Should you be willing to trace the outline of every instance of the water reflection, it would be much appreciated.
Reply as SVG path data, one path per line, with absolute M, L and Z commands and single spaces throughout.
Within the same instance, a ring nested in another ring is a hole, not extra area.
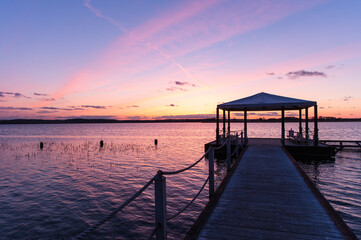
M 307 169 L 307 171 L 306 171 L 308 175 L 313 182 L 319 182 L 319 178 L 321 171 L 320 172 L 320 167 L 323 167 L 327 163 L 329 168 L 334 166 L 335 159 L 325 159 L 317 160 L 301 159 L 297 159 L 297 162 L 300 163 L 304 170 Z
M 317 187 L 326 198 L 359 238 L 361 235 L 361 180 L 361 151 L 349 150 L 345 150 L 337 153 L 334 161 L 298 161 L 307 174 L 316 185 Z
M 153 123 L 143 124 L 76 124 L 42 125 L 0 125 L 0 132 L 0 234 L 2 239 L 19 239 L 29 236 L 36 239 L 69 239 L 88 227 L 107 214 L 135 192 L 160 169 L 165 170 L 176 170 L 191 165 L 204 154 L 204 144 L 214 140 L 215 123 Z M 305 168 L 318 185 L 321 191 L 331 202 L 353 229 L 361 229 L 361 204 L 360 200 L 361 178 L 360 152 L 356 153 L 339 152 L 334 163 L 303 164 Z M 154 227 L 154 188 L 150 187 L 135 202 L 95 232 L 90 238 L 95 239 L 115 238 L 122 239 L 145 239 Z M 170 217 L 189 202 L 199 190 L 208 175 L 208 160 L 202 160 L 195 168 L 183 174 L 167 177 L 167 189 L 168 213 Z M 170 239 L 181 239 L 209 199 L 207 187 L 190 208 L 183 214 L 168 223 Z M 329 126 L 325 123 L 320 123 L 320 136 L 325 139 L 334 137 L 348 139 L 343 133 L 354 133 L 354 138 L 361 139 L 360 123 L 354 123 Z M 279 137 L 280 123 L 255 124 L 249 124 L 250 137 Z M 220 159 L 216 159 L 215 180 L 218 185 L 226 172 L 226 163 Z M 43 150 L 38 149 L 40 141 L 44 142 Z M 99 142 L 102 138 L 104 145 L 101 150 Z M 242 123 L 233 127 L 242 129 Z M 332 135 L 326 131 L 321 132 L 325 126 Z M 154 145 L 154 139 L 158 139 L 158 145 Z
M 23 136 L 19 138 L 7 132 L 7 136 L 0 137 L 0 173 L 0 195 L 1 231 L 2 239 L 18 239 L 24 236 L 32 236 L 36 238 L 71 238 L 107 214 L 135 192 L 160 169 L 167 170 L 176 170 L 189 165 L 203 155 L 204 144 L 212 135 L 207 133 L 209 127 L 201 124 L 188 125 L 166 124 L 161 128 L 157 125 L 150 128 L 149 125 L 136 125 L 134 132 L 130 132 L 122 125 L 105 125 L 99 126 L 102 131 L 92 125 L 87 131 L 79 131 L 86 136 L 73 138 L 79 126 L 54 126 L 58 131 L 45 126 L 42 133 L 38 125 L 34 134 L 29 128 L 24 131 L 29 137 Z M 89 238 L 94 239 L 115 238 L 134 239 L 145 238 L 154 228 L 154 188 L 151 187 L 112 220 L 105 224 Z M 168 214 L 172 215 L 189 202 L 202 185 L 208 174 L 208 166 L 205 160 L 190 171 L 178 176 L 167 177 L 167 188 Z M 203 208 L 208 199 L 208 189 L 205 189 L 191 207 L 183 214 L 168 223 L 170 239 L 178 239 L 182 237 Z M 62 129 L 70 135 L 52 137 L 62 132 L 58 129 Z M 39 141 L 45 142 L 43 150 L 39 149 Z M 104 139 L 104 147 L 100 148 L 99 140 Z M 118 132 L 122 137 L 114 136 L 113 132 Z M 154 144 L 155 135 L 159 141 L 157 145 Z M 96 132 L 102 132 L 102 137 L 97 136 Z M 110 133 L 109 137 L 104 132 Z M 13 130 L 18 134 L 17 129 Z

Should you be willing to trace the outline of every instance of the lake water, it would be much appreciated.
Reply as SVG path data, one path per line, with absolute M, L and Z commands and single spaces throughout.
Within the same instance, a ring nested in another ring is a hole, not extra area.
M 192 164 L 204 154 L 204 144 L 215 139 L 215 123 L 142 123 L 128 124 L 59 124 L 37 125 L 0 125 L 0 235 L 2 239 L 70 239 L 89 227 L 120 205 L 146 183 L 159 170 L 176 170 Z M 342 151 L 337 154 L 335 161 L 323 163 L 313 162 L 302 165 L 316 185 L 355 233 L 361 237 L 361 151 Z M 87 238 L 91 239 L 147 239 L 154 227 L 154 187 L 150 186 L 145 192 L 112 219 L 103 225 Z M 203 159 L 197 166 L 186 172 L 173 176 L 167 176 L 167 215 L 171 216 L 186 205 L 198 191 L 208 176 L 208 163 Z M 208 191 L 207 186 L 196 201 L 182 214 L 168 222 L 168 238 L 173 239 L 182 238 L 208 201 Z M 321 123 L 320 125 L 320 139 L 329 139 L 361 140 L 361 122 L 341 123 Z M 280 137 L 280 123 L 250 123 L 248 127 L 249 137 Z M 216 179 L 219 184 L 225 173 L 224 165 L 216 164 Z M 297 129 L 298 123 L 286 123 L 286 129 Z M 242 129 L 242 123 L 236 123 L 231 126 L 234 130 Z M 104 139 L 104 147 L 100 150 L 98 142 Z M 44 150 L 39 149 L 39 141 L 44 142 Z M 158 145 L 154 146 L 154 139 L 158 139 Z

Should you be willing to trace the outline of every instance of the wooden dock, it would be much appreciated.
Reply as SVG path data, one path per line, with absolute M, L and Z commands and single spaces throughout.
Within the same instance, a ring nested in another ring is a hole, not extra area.
M 353 239 L 353 232 L 348 238 L 347 231 L 340 229 L 340 224 L 335 223 L 335 218 L 331 219 L 332 215 L 320 202 L 293 163 L 280 145 L 279 140 L 268 139 L 260 140 L 252 139 L 238 166 L 235 170 L 224 190 L 205 222 L 198 235 L 198 239 L 343 239 L 347 238 Z
M 320 142 L 327 145 L 335 148 L 337 152 L 343 150 L 344 148 L 355 149 L 361 149 L 361 141 L 351 140 L 320 140 Z
M 320 140 L 316 148 L 314 145 L 314 143 L 311 139 L 306 142 L 297 142 L 290 139 L 285 139 L 284 145 L 287 150 L 295 159 L 300 160 L 333 160 L 335 155 L 338 150 L 343 149 L 337 145 L 333 144 L 325 144 L 324 141 Z M 222 148 L 215 151 L 215 156 L 219 159 L 224 159 L 226 156 L 227 146 L 223 146 Z M 216 140 L 205 144 L 205 151 L 207 151 L 209 147 L 213 146 L 214 147 L 218 147 Z M 231 143 L 231 147 L 232 153 L 236 146 L 234 139 Z M 270 139 L 275 143 L 281 143 L 281 140 L 276 138 Z M 253 142 L 257 141 L 257 138 L 250 138 L 247 140 Z M 242 144 L 241 140 L 239 140 L 237 145 L 241 146 Z M 361 146 L 356 145 L 356 144 L 351 146 L 361 148 Z M 345 142 L 361 142 L 359 141 L 342 141 Z M 339 143 L 340 141 L 332 141 L 334 142 Z M 345 147 L 349 147 L 349 145 L 344 145 Z M 327 142 L 333 142 L 331 141 L 327 141 Z

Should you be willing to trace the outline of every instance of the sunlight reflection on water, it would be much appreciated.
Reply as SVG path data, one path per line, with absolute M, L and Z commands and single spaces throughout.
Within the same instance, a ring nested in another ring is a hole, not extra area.
M 204 144 L 215 139 L 215 123 L 139 123 L 135 124 L 60 124 L 38 125 L 0 125 L 0 196 L 0 234 L 3 239 L 21 239 L 27 236 L 37 239 L 61 238 L 69 239 L 88 227 L 107 214 L 142 187 L 159 169 L 168 170 L 176 170 L 192 164 L 204 154 Z M 361 229 L 360 216 L 360 155 L 341 152 L 334 163 L 320 164 L 315 170 L 315 165 L 304 166 L 317 185 L 351 227 Z M 90 236 L 91 239 L 115 238 L 122 239 L 136 239 L 147 238 L 154 226 L 154 189 L 152 185 L 139 198 Z M 191 170 L 181 174 L 167 177 L 167 210 L 170 217 L 191 200 L 207 177 L 208 171 L 207 161 L 203 161 Z M 188 211 L 168 223 L 169 228 L 168 235 L 170 239 L 181 239 L 208 201 L 206 188 Z M 320 123 L 320 139 L 361 139 L 361 123 Z M 249 137 L 280 137 L 280 123 L 249 123 Z M 218 183 L 225 174 L 224 168 L 216 169 Z M 298 123 L 287 123 L 286 128 L 297 129 Z M 238 130 L 243 129 L 243 124 L 237 123 L 231 126 Z M 104 147 L 100 150 L 99 143 L 100 139 L 104 140 Z M 39 149 L 39 141 L 44 142 L 44 150 Z M 158 139 L 158 146 L 154 147 L 154 139 Z

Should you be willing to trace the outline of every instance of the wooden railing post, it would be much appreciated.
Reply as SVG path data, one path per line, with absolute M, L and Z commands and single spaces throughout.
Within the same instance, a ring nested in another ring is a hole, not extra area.
M 243 150 L 244 144 L 244 140 L 243 131 L 241 131 L 241 146 Z
M 218 146 L 220 144 L 220 140 L 219 127 L 219 110 L 218 106 L 216 112 L 217 116 L 217 120 L 216 131 L 216 142 Z
M 227 171 L 229 171 L 231 167 L 231 150 L 230 137 L 228 137 L 227 142 L 227 160 L 226 158 L 227 166 Z
M 209 198 L 211 198 L 213 196 L 214 192 L 214 148 L 212 147 L 211 146 L 208 154 L 209 166 Z
M 318 120 L 317 105 L 315 105 L 314 108 L 314 140 L 313 138 L 314 143 L 314 147 L 318 147 Z
M 238 144 L 239 146 L 238 140 L 239 142 L 238 135 L 238 131 L 236 134 L 236 159 L 238 157 L 239 153 Z
M 157 230 L 156 231 L 156 239 L 159 240 L 163 240 L 167 239 L 167 232 L 166 211 L 166 180 L 164 176 L 162 175 L 162 171 L 158 171 L 157 178 L 156 176 L 155 183 L 155 218 Z

